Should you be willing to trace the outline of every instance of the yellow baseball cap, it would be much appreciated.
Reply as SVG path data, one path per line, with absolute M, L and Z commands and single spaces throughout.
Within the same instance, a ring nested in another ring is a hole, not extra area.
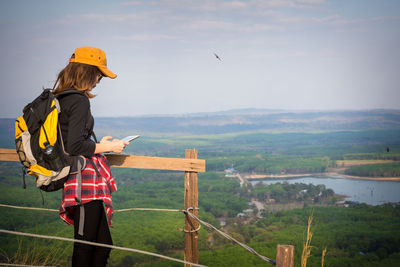
M 69 61 L 70 62 L 82 63 L 90 65 L 97 66 L 100 71 L 106 76 L 113 79 L 117 77 L 117 75 L 110 71 L 107 67 L 107 62 L 105 52 L 98 48 L 92 47 L 82 47 L 75 49 L 75 50 L 71 57 Z

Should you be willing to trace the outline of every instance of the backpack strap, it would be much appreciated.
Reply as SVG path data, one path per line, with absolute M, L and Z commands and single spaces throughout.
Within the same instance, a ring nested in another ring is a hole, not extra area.
M 84 229 L 85 213 L 84 206 L 81 202 L 82 194 L 82 177 L 81 172 L 78 172 L 77 175 L 78 184 L 76 201 L 79 203 L 79 207 L 80 211 L 79 215 L 79 219 L 78 234 L 82 236 L 84 235 Z M 92 158 L 87 158 L 88 162 L 92 165 L 98 177 L 101 177 L 101 175 L 97 167 L 93 161 Z M 82 168 L 81 167 L 81 163 L 82 162 L 78 161 L 78 169 Z
M 79 206 L 80 210 L 80 214 L 79 223 L 78 234 L 81 236 L 85 235 L 84 234 L 83 230 L 84 228 L 85 212 L 83 204 L 82 204 Z
M 93 130 L 91 132 L 91 136 L 93 137 L 95 142 L 98 143 L 97 137 L 96 136 Z
M 70 89 L 66 90 L 60 93 L 56 96 L 54 97 L 58 98 L 62 96 L 73 94 L 79 94 L 83 95 L 85 94 L 80 91 L 75 89 Z M 93 130 L 89 133 L 91 135 L 96 143 L 98 143 L 97 137 L 96 136 Z M 92 115 L 89 112 L 88 116 Z
M 85 94 L 80 91 L 75 89 L 69 89 L 64 91 L 54 96 L 57 98 L 61 96 L 72 94 L 79 94 L 83 95 Z
M 78 171 L 77 175 L 78 186 L 77 187 L 77 195 L 76 200 L 78 204 L 79 202 L 80 214 L 79 223 L 78 234 L 82 236 L 83 236 L 84 232 L 83 234 L 85 216 L 84 207 L 81 201 L 82 199 L 82 176 L 81 171 Z M 78 159 L 77 164 L 77 166 L 78 170 L 81 170 L 82 166 L 80 161 Z
M 85 211 L 84 206 L 81 201 L 82 201 L 82 176 L 81 171 L 86 164 L 86 162 L 83 163 L 83 167 L 79 157 L 77 160 L 77 179 L 78 183 L 77 190 L 77 195 L 76 200 L 79 205 L 79 219 L 78 234 L 81 236 L 85 235 L 84 234 Z M 74 89 L 69 89 L 71 90 L 67 90 L 60 93 L 56 96 L 57 99 L 62 96 L 73 94 L 79 94 L 83 95 L 83 93 L 79 91 Z M 99 172 L 92 159 L 88 158 L 89 163 L 92 165 L 96 173 L 100 178 L 101 176 Z M 97 144 L 97 139 L 95 134 L 93 130 L 92 130 L 90 134 L 94 139 Z M 61 130 L 59 127 L 60 133 L 61 136 Z M 90 112 L 89 115 L 87 116 L 90 116 Z
M 102 177 L 102 176 L 99 171 L 97 167 L 91 158 L 88 158 L 88 160 L 93 167 L 98 177 Z

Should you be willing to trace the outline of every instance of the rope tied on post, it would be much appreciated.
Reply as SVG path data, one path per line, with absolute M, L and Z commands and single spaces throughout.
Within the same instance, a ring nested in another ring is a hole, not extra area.
M 190 225 L 192 229 L 190 230 L 185 229 L 181 229 L 182 232 L 189 233 L 198 232 L 201 228 L 201 224 L 199 224 L 197 228 L 195 228 L 191 220 L 187 220 Z M 190 207 L 186 210 L 190 211 L 188 210 L 199 210 L 199 208 L 197 207 L 194 208 Z M 187 215 L 185 210 L 182 210 L 182 211 L 185 215 L 187 217 L 189 216 Z
M 180 231 L 187 233 L 190 233 L 197 232 L 201 229 L 201 225 L 199 225 L 198 228 L 197 228 L 193 230 L 180 229 Z
M 185 212 L 184 210 L 185 215 L 189 216 L 194 219 L 198 221 L 200 223 L 211 229 L 215 230 L 218 233 L 229 240 L 239 245 L 248 251 L 257 256 L 263 260 L 270 263 L 274 265 L 276 265 L 276 261 L 267 257 L 264 256 L 255 251 L 254 249 L 242 243 L 225 233 L 221 231 L 214 226 L 204 221 L 203 221 L 190 212 L 189 211 L 194 209 L 191 207 L 189 207 Z

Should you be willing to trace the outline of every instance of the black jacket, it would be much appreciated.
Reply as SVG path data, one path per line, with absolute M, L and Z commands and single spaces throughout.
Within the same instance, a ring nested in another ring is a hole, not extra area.
M 61 110 L 59 118 L 62 136 L 66 152 L 73 156 L 82 155 L 86 157 L 90 157 L 94 155 L 96 144 L 91 138 L 94 125 L 94 120 L 90 110 L 90 103 L 88 97 L 76 90 L 77 93 L 71 93 L 57 96 L 60 104 Z

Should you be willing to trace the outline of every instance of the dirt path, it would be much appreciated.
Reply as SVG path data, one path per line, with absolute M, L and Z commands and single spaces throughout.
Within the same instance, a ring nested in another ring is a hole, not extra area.
M 259 218 L 263 218 L 261 216 L 261 210 L 265 210 L 265 205 L 261 202 L 257 200 L 253 199 L 252 198 L 251 203 L 255 205 L 258 211 L 256 216 Z
M 248 182 L 242 177 L 240 173 L 237 173 L 236 176 L 239 180 L 240 181 L 240 185 L 241 187 Z
M 354 166 L 363 165 L 380 164 L 396 162 L 393 160 L 337 160 L 336 162 L 337 166 L 347 167 Z

